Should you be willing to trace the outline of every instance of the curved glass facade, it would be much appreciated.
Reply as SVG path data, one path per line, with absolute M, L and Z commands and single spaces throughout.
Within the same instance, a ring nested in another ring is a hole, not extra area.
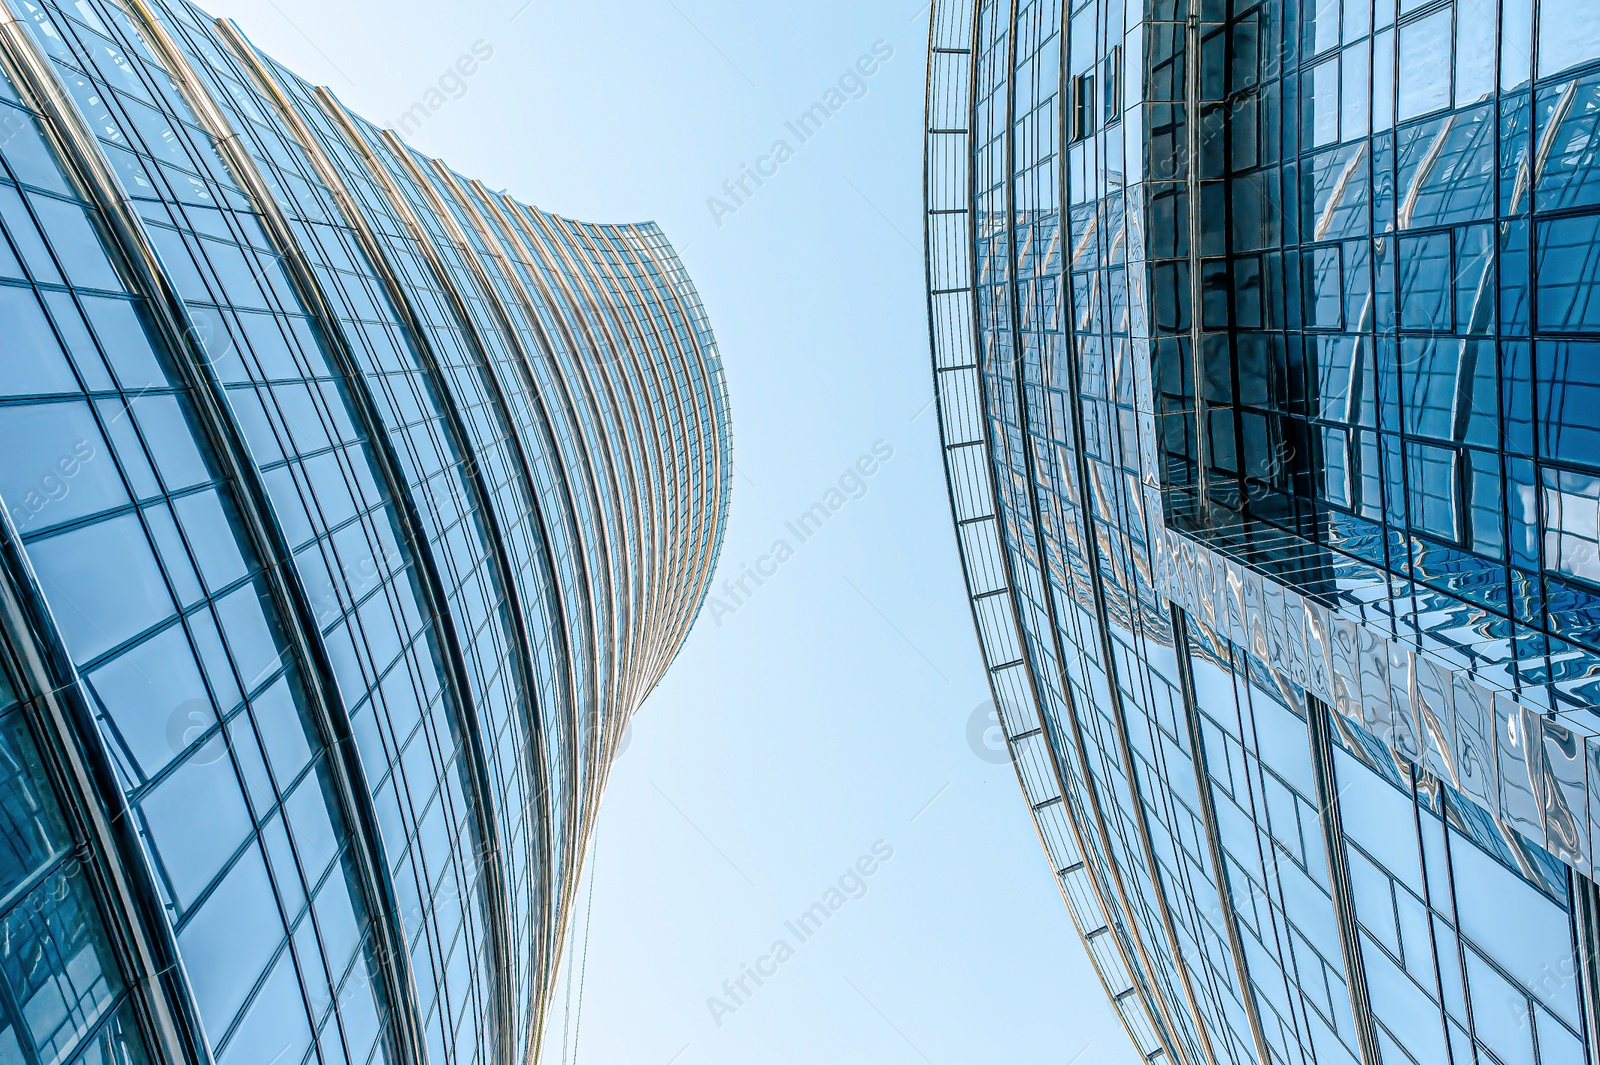
M 0 6 L 0 360 L 0 662 L 0 1060 L 26 1062 L 507 1065 L 532 1059 L 600 790 L 626 720 L 663 674 L 703 601 L 727 519 L 731 443 L 721 362 L 694 289 L 657 226 L 580 224 L 523 206 L 420 155 L 254 50 L 236 29 L 176 0 L 5 0 Z
M 1600 17 L 1586 0 L 1258 0 L 1188 4 L 1181 0 L 944 0 L 934 3 L 927 111 L 927 240 L 933 358 L 951 500 L 975 622 L 1020 781 L 1073 917 L 1142 1057 L 1194 1064 L 1524 1065 L 1598 1062 L 1594 861 L 1600 841 L 1600 651 L 1594 389 L 1597 189 L 1593 132 L 1600 89 Z

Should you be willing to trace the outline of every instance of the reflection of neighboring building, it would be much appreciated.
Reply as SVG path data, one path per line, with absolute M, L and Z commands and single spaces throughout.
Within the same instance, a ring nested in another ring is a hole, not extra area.
M 467 1063 L 514 1065 L 534 1058 L 601 789 L 630 715 L 662 675 L 702 605 L 725 526 L 732 463 L 721 363 L 695 289 L 655 225 L 581 225 L 526 207 L 410 150 L 254 50 L 233 27 L 169 0 L 3 0 L 0 32 L 0 618 L 0 1059 L 29 1065 Z
M 1585 0 L 1265 1 L 1188 11 L 1184 4 L 940 1 L 934 5 L 928 100 L 927 223 L 934 358 L 953 509 L 977 626 L 1016 768 L 1075 921 L 1140 1053 L 1184 1062 L 1547 1063 L 1600 1061 L 1592 862 L 1600 842 L 1600 305 L 1599 16 Z

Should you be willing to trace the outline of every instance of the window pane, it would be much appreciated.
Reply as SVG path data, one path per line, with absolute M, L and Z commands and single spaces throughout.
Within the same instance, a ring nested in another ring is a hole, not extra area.
M 215 724 L 216 716 L 182 625 L 173 625 L 95 670 L 88 678 L 102 716 L 109 719 L 104 734 L 112 741 L 118 764 L 132 787 L 161 772 L 177 755 L 185 751 Z M 220 740 L 213 740 L 201 757 L 211 760 L 224 756 Z
M 1542 156 L 1535 176 L 1535 206 L 1541 210 L 1600 205 L 1600 169 L 1597 165 L 1595 137 L 1600 125 L 1600 76 L 1592 75 L 1574 82 L 1544 86 L 1537 94 L 1534 115 L 1541 129 L 1541 148 L 1548 144 L 1550 150 Z M 1511 181 L 1512 195 L 1506 198 L 1518 209 L 1524 209 L 1528 165 L 1525 129 L 1528 123 L 1524 107 L 1508 112 L 1508 128 L 1515 124 L 1518 158 L 1516 171 L 1502 179 Z
M 1600 6 L 1589 0 L 1540 0 L 1538 72 L 1541 78 L 1600 58 Z
M 1502 0 L 1501 65 L 1501 89 L 1510 90 L 1527 83 L 1531 77 L 1532 16 L 1533 0 Z
M 226 635 L 228 645 L 247 692 L 257 687 L 284 663 L 283 647 L 264 609 L 263 602 L 269 599 L 266 589 L 259 587 L 259 580 L 234 591 L 217 603 L 217 611 Z
M 1337 245 L 1312 248 L 1306 258 L 1307 272 L 1307 292 L 1309 324 L 1317 328 L 1337 328 L 1341 325 L 1343 308 L 1341 248 Z
M 1341 97 L 1342 129 L 1340 136 L 1345 140 L 1366 136 L 1369 132 L 1368 125 L 1369 104 L 1372 88 L 1369 79 L 1369 57 L 1368 46 L 1364 43 L 1344 51 Z
M 148 1059 L 131 1006 L 125 1005 L 95 1035 L 93 1039 L 80 1053 L 73 1065 L 146 1065 Z M 0 1050 L 0 1061 L 4 1051 Z
M 180 908 L 192 905 L 251 832 L 252 825 L 231 760 L 208 746 L 194 753 L 139 803 L 139 811 Z
M 201 1014 L 208 1031 L 222 1032 L 233 1020 L 285 935 L 264 862 L 258 850 L 252 846 L 178 935 L 179 944 Z
M 44 866 L 66 843 L 66 835 L 53 796 L 40 785 L 45 776 L 35 745 L 22 713 L 10 714 L 0 727 L 0 894 L 8 894 L 21 882 Z
M 1401 267 L 1401 328 L 1450 333 L 1453 319 L 1451 304 L 1452 284 L 1452 241 L 1450 232 L 1400 239 Z
M 0 154 L 19 182 L 57 192 L 68 193 L 70 189 L 52 150 L 48 146 L 33 116 L 17 108 L 4 107 L 0 109 Z
M 1398 116 L 1401 121 L 1450 106 L 1451 96 L 1451 12 L 1448 7 L 1400 29 L 1399 92 Z
M 247 567 L 238 542 L 238 524 L 216 491 L 205 491 L 176 500 L 174 506 L 207 587 L 214 594 L 246 575 Z
M 0 966 L 44 1065 L 54 1065 L 72 1051 L 86 1030 L 97 1021 L 120 988 L 105 936 L 80 883 L 62 871 L 48 878 L 6 917 L 0 949 Z
M 1538 399 L 1543 431 L 1540 450 L 1548 457 L 1588 467 L 1600 462 L 1600 427 L 1592 415 L 1600 401 L 1600 344 L 1592 342 L 1540 342 L 1537 347 Z
M 1500 975 L 1474 951 L 1468 949 L 1465 953 L 1468 986 L 1470 991 L 1475 1034 L 1508 1065 L 1533 1065 L 1532 1026 L 1527 999 Z
M 312 1034 L 298 976 L 291 953 L 284 950 L 273 967 L 272 972 L 256 996 L 221 1054 L 220 1065 L 283 1065 L 300 1062 L 310 1044 Z
M 1543 496 L 1546 529 L 1544 539 L 1547 567 L 1558 572 L 1600 583 L 1600 534 L 1597 530 L 1597 502 L 1600 498 L 1600 479 L 1572 471 L 1545 469 L 1543 473 Z
M 130 392 L 169 386 L 171 382 L 163 362 L 157 356 L 134 304 L 127 300 L 84 296 L 83 305 L 94 332 L 106 354 L 123 389 Z
M 172 395 L 154 396 L 145 395 L 134 401 L 131 405 L 140 428 L 143 432 L 158 472 L 168 491 L 174 492 L 212 480 L 212 475 L 196 444 L 196 432 L 188 417 L 187 403 Z
M 0 185 L 0 218 L 4 219 L 5 228 L 15 245 L 33 280 L 46 283 L 59 283 L 61 279 L 33 220 L 26 211 L 21 193 L 15 187 Z
M 1571 971 L 1573 947 L 1567 912 L 1500 863 L 1455 833 L 1451 835 L 1451 856 L 1462 933 L 1573 1027 L 1581 1026 L 1575 983 L 1570 980 L 1552 980 L 1551 974 Z
M 1462 106 L 1487 98 L 1494 88 L 1496 63 L 1495 46 L 1495 6 L 1474 0 L 1461 0 L 1456 5 L 1457 28 L 1456 101 Z
M 6 457 L 0 465 L 0 490 L 20 533 L 26 535 L 127 503 L 129 499 L 115 465 L 86 402 L 0 407 L 0 454 Z
M 274 773 L 281 786 L 286 786 L 298 776 L 310 759 L 312 738 L 307 735 L 308 724 L 291 690 L 291 676 L 279 679 L 251 702 L 251 710 Z
M 174 606 L 142 527 L 132 514 L 35 541 L 28 550 L 74 661 L 82 664 L 150 627 L 169 615 Z
M 0 360 L 0 395 L 17 395 L 78 392 L 78 384 L 38 301 L 31 290 L 0 285 L 0 321 L 5 323 L 7 356 Z
M 76 204 L 35 194 L 30 197 L 30 202 L 47 237 L 70 281 L 74 286 L 115 291 L 122 291 L 124 286 L 113 269 L 99 235 L 90 223 L 84 209 Z
M 1600 332 L 1600 241 L 1600 214 L 1560 219 L 1538 224 L 1537 309 L 1539 330 L 1555 332 Z
M 1314 68 L 1311 79 L 1313 119 L 1312 142 L 1315 147 L 1333 143 L 1339 139 L 1339 58 L 1333 57 Z

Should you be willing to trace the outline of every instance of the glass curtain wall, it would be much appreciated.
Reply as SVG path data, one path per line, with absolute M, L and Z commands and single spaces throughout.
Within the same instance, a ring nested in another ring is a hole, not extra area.
M 1500 1065 L 1596 1061 L 1591 793 L 1599 789 L 1589 605 L 1600 571 L 1585 572 L 1596 498 L 1582 472 L 1600 413 L 1585 403 L 1585 309 L 1594 281 L 1586 195 L 1600 17 L 1577 1 L 1263 0 L 1247 3 L 950 0 L 933 6 L 927 145 L 930 324 L 951 501 L 976 623 L 1017 770 L 1075 919 L 1141 1054 L 1201 1065 L 1334 1062 Z M 1050 794 L 1064 807 L 1097 907 L 1073 890 Z
M 725 524 L 731 445 L 720 361 L 691 282 L 654 225 L 586 226 L 531 210 L 416 153 L 255 51 L 235 28 L 180 2 L 9 0 L 0 11 L 0 309 L 9 345 L 0 366 L 0 494 L 13 614 L 0 619 L 0 651 L 53 665 L 35 700 L 7 681 L 0 691 L 0 764 L 11 767 L 5 809 L 14 868 L 1 888 L 0 1053 L 22 1061 L 413 1062 L 509 1065 L 526 1057 L 541 1027 L 593 813 L 622 727 L 681 645 L 705 592 Z

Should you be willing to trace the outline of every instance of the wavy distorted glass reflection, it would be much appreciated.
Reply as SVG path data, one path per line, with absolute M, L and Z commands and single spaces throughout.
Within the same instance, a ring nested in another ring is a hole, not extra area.
M 1205 1065 L 1250 1061 L 1522 1063 L 1591 1060 L 1596 1006 L 1593 861 L 1600 790 L 1600 643 L 1593 630 L 1595 489 L 1588 308 L 1600 277 L 1590 266 L 1592 83 L 1600 83 L 1600 20 L 1579 1 L 1272 0 L 1230 5 L 953 1 L 934 4 L 928 95 L 927 169 L 930 306 L 946 467 L 974 616 L 1017 769 L 1078 928 L 1142 1056 Z

